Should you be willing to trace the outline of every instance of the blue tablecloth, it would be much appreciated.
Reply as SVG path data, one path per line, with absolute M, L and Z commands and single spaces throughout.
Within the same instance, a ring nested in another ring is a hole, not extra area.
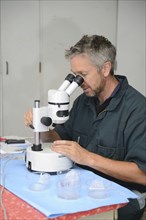
M 58 216 L 76 212 L 85 211 L 104 206 L 115 204 L 125 203 L 128 202 L 128 198 L 134 198 L 138 197 L 131 191 L 111 181 L 112 185 L 110 192 L 110 197 L 103 199 L 97 199 L 91 198 L 87 195 L 86 184 L 87 180 L 91 177 L 95 176 L 100 179 L 102 178 L 89 171 L 85 170 L 79 168 L 82 177 L 81 180 L 81 198 L 74 200 L 67 200 L 58 198 L 56 191 L 57 191 L 56 185 L 57 179 L 57 175 L 52 175 L 50 179 L 50 184 L 47 190 L 41 191 L 33 191 L 28 188 L 26 178 L 27 174 L 30 173 L 27 169 L 25 165 L 25 161 L 23 160 L 10 159 L 10 155 L 9 157 L 1 160 L 1 185 L 3 185 L 10 191 L 31 205 L 37 209 L 49 218 L 53 218 Z

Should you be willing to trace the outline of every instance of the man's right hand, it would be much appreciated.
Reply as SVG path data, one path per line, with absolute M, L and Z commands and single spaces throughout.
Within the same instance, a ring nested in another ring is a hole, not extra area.
M 32 124 L 33 116 L 32 109 L 30 109 L 25 113 L 24 118 L 24 124 L 27 126 L 31 126 Z

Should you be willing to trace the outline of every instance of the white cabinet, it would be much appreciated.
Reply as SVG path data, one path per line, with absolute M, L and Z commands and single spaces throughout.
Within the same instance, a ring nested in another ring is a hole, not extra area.
M 113 43 L 116 43 L 116 31 L 117 1 L 113 0 L 109 1 L 90 1 L 77 1 L 67 0 L 58 1 L 32 0 L 26 1 L 9 0 L 5 1 L 1 1 L 1 40 L 2 62 L 1 74 L 0 75 L 2 84 L 1 93 L 1 135 L 9 135 L 26 136 L 30 134 L 32 135 L 32 131 L 24 126 L 23 120 L 23 116 L 27 109 L 33 106 L 33 101 L 37 98 L 41 100 L 41 105 L 47 105 L 47 91 L 52 88 L 57 89 L 63 81 L 65 77 L 70 71 L 69 63 L 65 60 L 64 55 L 65 49 L 68 48 L 81 38 L 85 34 L 95 34 L 104 35 L 110 39 Z M 74 99 L 82 90 L 78 90 L 71 98 L 71 104 Z M 42 66 L 41 73 L 39 73 L 39 63 L 41 60 Z
M 33 100 L 40 97 L 39 92 L 39 79 L 40 75 L 39 70 L 39 1 L 19 1 L 15 0 L 11 1 L 1 1 L 1 60 L 1 70 L 0 74 L 1 86 L 0 90 L 1 96 L 1 112 L 0 116 L 1 124 L 0 128 L 1 130 L 0 135 L 14 135 L 23 136 L 29 134 L 30 131 L 24 126 L 23 117 L 24 113 L 27 109 L 33 105 Z

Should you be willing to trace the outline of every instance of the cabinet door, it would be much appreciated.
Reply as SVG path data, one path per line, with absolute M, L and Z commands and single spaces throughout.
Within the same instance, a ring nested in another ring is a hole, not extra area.
M 26 135 L 31 134 L 29 129 L 24 126 L 23 118 L 24 114 L 29 108 L 33 106 L 33 101 L 35 98 L 39 98 L 39 79 L 40 75 L 39 70 L 39 1 L 18 1 L 12 0 L 14 1 L 1 1 L 1 34 L 2 64 L 0 77 L 1 77 L 1 117 L 1 135 L 15 135 L 22 136 Z
M 65 49 L 67 49 L 78 41 L 82 36 L 87 34 L 90 35 L 95 34 L 99 35 L 103 35 L 111 40 L 115 45 L 116 41 L 116 27 L 117 5 L 117 1 L 113 0 L 96 1 L 92 0 L 82 1 L 83 0 L 75 1 L 58 0 L 54 1 L 40 1 L 40 12 L 41 34 L 40 38 L 41 40 L 41 47 L 40 45 L 42 64 L 42 69 L 43 73 L 42 82 L 43 87 L 41 91 L 41 99 L 47 104 L 47 90 L 51 88 L 58 88 L 64 79 L 66 75 L 70 72 L 70 68 L 69 63 L 65 60 L 64 55 Z M 72 102 L 76 96 L 80 93 L 80 88 L 71 97 Z
M 122 74 L 127 76 L 128 78 L 129 83 L 138 90 L 144 95 L 146 96 L 146 36 L 145 31 L 146 19 L 145 21 L 146 15 L 146 2 L 143 0 L 142 1 L 136 0 L 134 1 L 128 0 L 126 1 L 119 1 L 118 8 L 118 23 L 117 46 L 117 74 Z

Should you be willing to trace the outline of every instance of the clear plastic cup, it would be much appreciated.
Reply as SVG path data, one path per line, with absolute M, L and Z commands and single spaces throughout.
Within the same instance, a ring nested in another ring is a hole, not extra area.
M 111 183 L 110 181 L 106 181 L 97 179 L 93 179 L 87 182 L 87 192 L 88 196 L 96 199 L 104 199 L 109 197 L 110 195 Z
M 29 190 L 36 191 L 40 191 L 47 190 L 49 188 L 50 178 L 51 177 L 50 174 L 42 172 L 30 172 L 32 173 L 28 173 L 26 176 L 27 185 Z
M 70 200 L 74 200 L 80 198 L 81 189 L 80 180 L 80 175 L 79 171 L 72 169 L 68 169 L 70 170 L 62 171 L 57 172 L 57 194 L 59 198 Z

